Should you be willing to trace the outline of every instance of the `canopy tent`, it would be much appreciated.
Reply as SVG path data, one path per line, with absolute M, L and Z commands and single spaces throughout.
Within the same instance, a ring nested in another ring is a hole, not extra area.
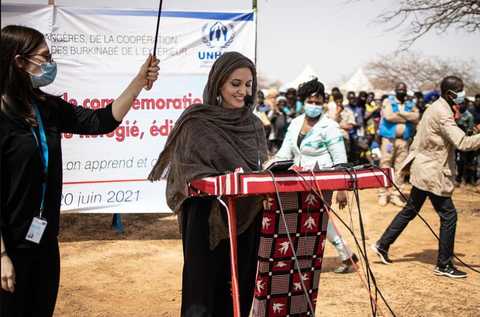
M 365 74 L 362 68 L 359 68 L 353 75 L 350 79 L 340 86 L 341 91 L 353 91 L 357 92 L 360 91 L 372 91 L 375 89 L 374 88 L 367 76 Z
M 300 74 L 292 81 L 283 85 L 282 86 L 280 90 L 285 91 L 289 88 L 293 88 L 297 89 L 300 84 L 308 81 L 316 77 L 318 78 L 319 77 L 318 73 L 314 70 L 312 66 L 307 64 Z

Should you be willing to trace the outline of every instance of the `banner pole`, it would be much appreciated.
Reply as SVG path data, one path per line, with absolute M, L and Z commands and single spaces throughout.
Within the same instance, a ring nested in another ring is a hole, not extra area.
M 157 17 L 157 21 L 155 38 L 154 45 L 153 56 L 156 57 L 157 46 L 159 31 L 160 20 L 162 8 L 163 0 L 160 0 L 159 5 L 158 13 Z

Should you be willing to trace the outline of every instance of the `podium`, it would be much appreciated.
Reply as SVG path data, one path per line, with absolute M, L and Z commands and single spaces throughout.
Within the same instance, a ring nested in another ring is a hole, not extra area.
M 327 207 L 318 195 L 318 191 L 352 190 L 385 187 L 390 187 L 394 175 L 392 169 L 366 168 L 364 169 L 334 170 L 314 172 L 310 171 L 290 171 L 271 174 L 267 172 L 253 172 L 245 173 L 240 170 L 223 175 L 195 180 L 189 184 L 189 193 L 190 197 L 201 196 L 223 196 L 226 200 L 227 213 L 230 241 L 230 256 L 234 317 L 240 317 L 237 252 L 237 231 L 235 198 L 252 195 L 264 197 L 263 204 L 262 227 L 261 225 L 255 288 L 252 292 L 253 299 L 253 317 L 286 316 L 314 316 L 324 250 L 328 218 Z

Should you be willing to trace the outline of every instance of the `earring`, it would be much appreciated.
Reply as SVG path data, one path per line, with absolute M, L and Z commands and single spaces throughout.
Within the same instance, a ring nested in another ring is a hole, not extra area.
M 219 95 L 218 97 L 217 95 L 216 101 L 217 99 L 217 104 L 220 105 L 222 105 L 223 100 L 221 95 Z

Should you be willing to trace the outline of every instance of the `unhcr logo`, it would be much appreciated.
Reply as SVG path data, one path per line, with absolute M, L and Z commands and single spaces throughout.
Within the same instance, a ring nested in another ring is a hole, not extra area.
M 220 49 L 224 49 L 228 47 L 233 41 L 235 37 L 234 26 L 233 24 L 228 24 L 226 25 L 218 21 L 211 23 L 206 23 L 202 28 L 202 35 L 203 33 L 202 41 L 210 48 Z
M 201 51 L 198 52 L 198 56 L 199 60 L 206 61 L 214 61 L 222 55 L 222 51 L 231 45 L 235 37 L 234 26 L 233 24 L 223 24 L 222 22 L 216 21 L 217 22 L 206 23 L 202 28 L 202 42 L 211 50 Z

